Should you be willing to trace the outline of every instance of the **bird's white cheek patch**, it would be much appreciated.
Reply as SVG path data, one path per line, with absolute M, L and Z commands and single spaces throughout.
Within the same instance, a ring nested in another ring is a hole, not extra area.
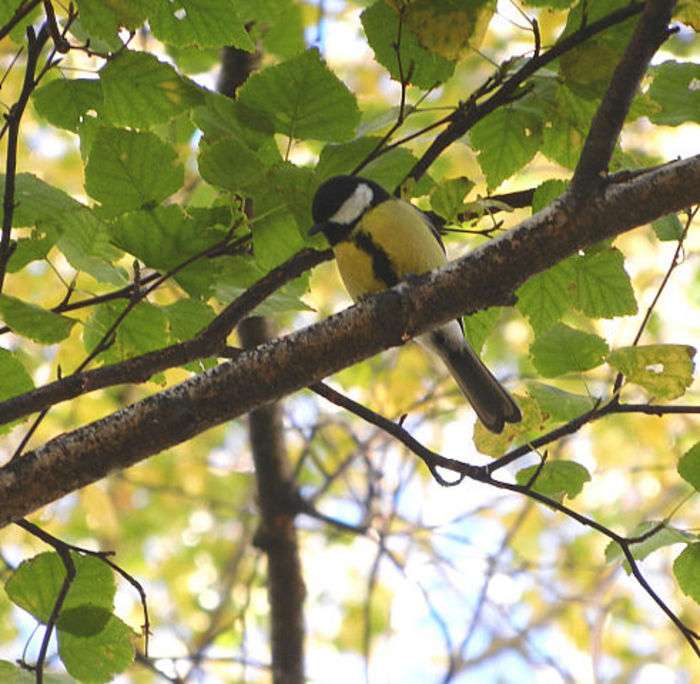
M 370 186 L 364 183 L 360 183 L 356 188 L 351 196 L 347 199 L 330 219 L 330 222 L 341 225 L 348 225 L 356 221 L 371 204 L 373 199 L 373 192 Z

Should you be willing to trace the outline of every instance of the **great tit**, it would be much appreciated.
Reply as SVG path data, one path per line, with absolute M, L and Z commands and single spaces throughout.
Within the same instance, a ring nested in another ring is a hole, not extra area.
M 332 247 L 340 274 L 347 291 L 354 300 L 396 285 L 403 277 L 425 273 L 446 263 L 446 253 L 438 231 L 429 217 L 406 201 L 393 197 L 375 182 L 358 176 L 340 175 L 328 179 L 320 185 L 313 199 L 312 212 L 314 223 L 310 234 L 322 232 Z M 481 361 L 465 340 L 461 321 L 454 321 L 416 338 L 420 344 L 440 357 L 486 428 L 495 433 L 501 433 L 506 422 L 513 423 L 521 421 L 521 412 L 509 394 Z

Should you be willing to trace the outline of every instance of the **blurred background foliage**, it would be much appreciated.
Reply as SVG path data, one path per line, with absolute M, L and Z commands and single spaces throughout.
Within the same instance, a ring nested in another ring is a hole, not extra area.
M 301 492 L 318 514 L 298 518 L 307 595 L 308 675 L 311 681 L 371 682 L 690 682 L 698 663 L 682 638 L 617 560 L 606 561 L 606 538 L 525 499 L 468 482 L 453 489 L 440 489 L 417 460 L 384 434 L 304 391 L 284 401 L 286 440 Z M 261 682 L 269 680 L 264 561 L 252 543 L 256 527 L 255 487 L 245 419 L 215 429 L 60 500 L 34 517 L 35 522 L 71 544 L 116 551 L 116 562 L 145 585 L 151 614 L 151 661 L 139 661 L 116 681 Z M 236 2 L 240 31 L 173 42 L 168 23 L 144 25 L 136 9 L 129 49 L 157 56 L 201 87 L 214 91 L 224 39 L 258 46 L 260 70 L 299 57 L 308 46 L 315 46 L 332 71 L 356 97 L 360 113 L 356 136 L 381 136 L 396 119 L 401 87 L 375 59 L 365 34 L 389 30 L 390 4 L 333 0 L 322 2 L 251 2 Z M 538 76 L 542 87 L 508 107 L 523 150 L 506 147 L 506 162 L 490 146 L 505 133 L 488 129 L 488 118 L 438 159 L 412 194 L 428 209 L 431 191 L 448 179 L 465 177 L 474 183 L 465 201 L 569 178 L 590 118 L 624 41 L 619 32 L 582 46 Z M 592 476 L 571 506 L 619 533 L 632 533 L 639 524 L 673 515 L 672 526 L 697 533 L 700 503 L 677 473 L 678 458 L 700 439 L 700 423 L 692 416 L 609 415 L 550 447 L 549 458 L 580 462 Z M 343 370 L 331 382 L 358 401 L 393 420 L 407 415 L 404 425 L 420 440 L 448 456 L 476 463 L 489 462 L 472 441 L 474 417 L 450 379 L 413 344 Z M 537 17 L 543 47 L 581 21 L 570 1 L 517 3 L 498 2 L 483 37 L 434 57 L 405 93 L 411 115 L 401 134 L 420 130 L 448 112 L 493 74 L 496 66 L 530 53 L 534 38 L 525 16 Z M 104 59 L 72 49 L 45 79 L 23 118 L 17 166 L 90 206 L 85 159 L 98 134 L 90 115 L 62 128 L 56 127 L 57 110 L 69 118 L 69 107 L 48 90 L 58 79 L 94 79 Z M 241 214 L 237 194 L 201 180 L 200 131 L 216 146 L 214 105 L 202 108 L 203 92 L 190 85 L 177 92 L 177 109 L 142 126 L 130 120 L 153 113 L 146 100 L 107 114 L 119 125 L 146 128 L 174 149 L 185 176 L 169 203 L 189 208 L 222 208 L 229 213 L 218 223 L 203 215 L 201 225 L 221 236 L 228 221 Z M 524 312 L 514 308 L 491 313 L 481 329 L 484 359 L 524 402 L 535 379 L 585 398 L 605 395 L 616 374 L 609 365 L 543 380 L 530 354 L 536 333 Z M 252 229 L 257 262 L 237 266 L 265 270 L 303 246 L 313 183 L 338 170 L 348 171 L 349 150 L 337 152 L 311 135 L 292 139 L 277 131 L 270 153 L 297 166 L 276 180 L 284 193 L 297 182 L 296 221 L 270 234 Z M 562 322 L 604 338 L 611 348 L 629 345 L 671 262 L 677 241 L 659 241 L 658 226 L 637 229 L 616 240 L 640 313 L 596 319 L 568 307 Z M 5 293 L 48 309 L 59 303 L 73 279 L 76 296 L 97 296 L 129 282 L 133 258 L 128 237 L 117 231 L 109 278 L 78 269 L 54 241 L 46 254 L 8 275 Z M 654 66 L 616 151 L 616 168 L 651 164 L 700 152 L 698 119 L 677 124 L 650 95 Z M 696 222 L 688 232 L 682 258 L 646 328 L 642 343 L 694 344 L 700 337 L 700 244 Z M 31 440 L 34 446 L 190 376 L 191 369 L 172 369 L 142 386 L 115 387 L 53 407 Z M 44 344 L 8 333 L 0 338 L 40 386 L 84 359 L 96 312 L 88 308 L 70 313 L 78 322 L 59 344 Z M 108 352 L 113 360 L 147 349 L 165 307 L 182 300 L 185 288 L 203 321 L 252 280 L 227 274 L 213 299 L 185 280 L 158 288 L 130 338 Z M 349 305 L 332 264 L 327 262 L 297 284 L 270 312 L 283 332 L 298 328 Z M 684 621 L 698 624 L 698 608 L 677 587 L 670 567 L 682 546 L 669 545 L 651 554 L 640 564 L 647 579 Z M 33 618 L 4 598 L 0 602 L 0 658 L 15 660 L 27 645 L 29 662 L 38 645 Z M 16 101 L 23 83 L 22 25 L 0 44 L 3 107 Z M 426 131 L 375 163 L 374 172 L 388 185 L 398 183 L 435 135 Z M 0 532 L 1 578 L 46 546 L 12 525 Z M 661 48 L 654 65 L 674 60 L 698 66 L 700 51 L 689 3 L 684 27 Z M 92 50 L 115 49 L 125 30 L 109 40 L 89 2 L 78 2 L 79 9 L 97 22 L 80 21 L 74 35 L 91 36 Z M 117 581 L 115 612 L 138 633 L 142 620 L 138 595 L 124 581 Z M 452 257 L 483 244 L 485 235 L 451 233 L 445 238 Z M 28 428 L 25 422 L 2 435 L 0 456 L 9 459 Z M 497 234 L 531 214 L 529 207 L 499 215 Z M 258 210 L 278 187 L 266 182 L 250 193 Z M 590 2 L 591 22 L 622 3 Z M 698 405 L 698 380 L 686 392 L 682 402 Z M 488 216 L 463 226 L 478 231 L 494 224 Z M 20 227 L 13 236 L 39 240 L 35 228 Z M 562 421 L 545 414 L 537 425 L 538 431 Z M 638 387 L 624 388 L 626 398 L 647 398 Z M 350 132 L 324 138 L 345 145 L 354 133 Z M 6 21 L 16 3 L 4 2 L 0 18 Z M 210 157 L 210 179 L 222 171 Z M 115 102 L 124 83 L 115 78 Z M 537 462 L 531 456 L 511 471 Z M 555 124 L 542 117 L 548 105 Z M 28 19 L 40 21 L 40 7 Z

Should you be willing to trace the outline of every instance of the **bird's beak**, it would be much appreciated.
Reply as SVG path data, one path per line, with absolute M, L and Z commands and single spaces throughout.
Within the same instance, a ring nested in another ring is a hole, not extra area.
M 321 222 L 315 224 L 309 229 L 308 234 L 310 235 L 314 235 L 319 233 L 323 231 L 325 227 L 325 224 Z

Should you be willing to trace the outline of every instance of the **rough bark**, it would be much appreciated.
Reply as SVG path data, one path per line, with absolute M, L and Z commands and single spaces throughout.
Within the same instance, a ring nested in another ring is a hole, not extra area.
M 511 301 L 514 290 L 528 278 L 583 248 L 700 201 L 700 155 L 610 185 L 581 203 L 568 194 L 498 239 L 432 273 L 412 279 L 311 326 L 242 353 L 240 357 L 53 440 L 0 469 L 0 527 L 118 469 L 125 468 L 205 430 L 285 396 L 384 349 L 402 344 L 410 337 L 464 313 Z

